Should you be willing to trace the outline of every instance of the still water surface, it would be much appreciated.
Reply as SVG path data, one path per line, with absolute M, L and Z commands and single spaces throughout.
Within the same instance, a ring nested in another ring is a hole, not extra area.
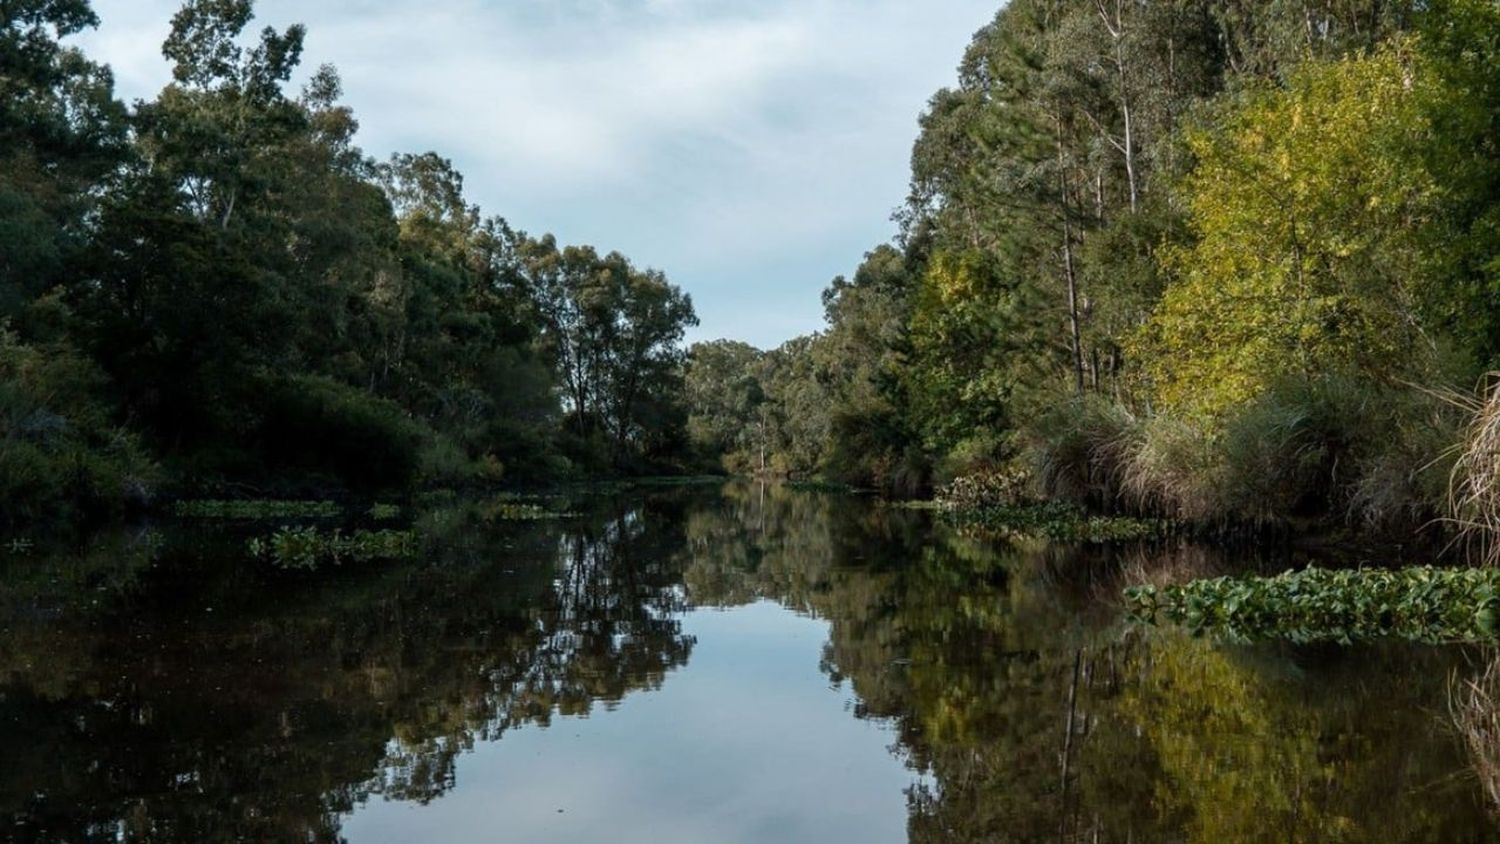
M 1470 669 L 1473 653 L 1399 645 L 1357 647 L 1226 646 L 1123 624 L 1114 598 L 1125 576 L 1169 568 L 1203 571 L 1230 564 L 1213 550 L 1186 546 L 1074 547 L 981 539 L 866 499 L 734 484 L 585 497 L 558 505 L 577 517 L 524 523 L 487 520 L 483 508 L 453 506 L 418 517 L 419 560 L 285 572 L 245 555 L 249 526 L 159 526 L 93 541 L 0 552 L 0 841 L 268 841 L 433 842 L 1500 841 L 1480 789 L 1444 716 L 1450 675 Z

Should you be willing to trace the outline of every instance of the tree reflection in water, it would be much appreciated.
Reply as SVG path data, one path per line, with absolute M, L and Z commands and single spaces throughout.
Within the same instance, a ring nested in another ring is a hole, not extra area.
M 462 512 L 433 514 L 416 527 L 427 540 L 421 561 L 287 574 L 242 559 L 243 538 L 181 531 L 0 560 L 0 820 L 12 840 L 212 841 L 239 840 L 338 841 L 341 816 L 373 795 L 428 804 L 454 787 L 461 754 L 510 730 L 612 707 L 633 692 L 658 688 L 691 658 L 694 643 L 681 624 L 689 609 L 770 600 L 829 623 L 822 670 L 854 693 L 855 715 L 893 725 L 893 750 L 913 770 L 908 829 L 912 841 L 1468 841 L 1494 838 L 1478 786 L 1465 775 L 1459 746 L 1440 719 L 1448 674 L 1462 654 L 1412 647 L 1230 649 L 1168 633 L 1142 634 L 1122 626 L 1112 602 L 1122 568 L 1213 563 L 1211 550 L 1150 548 L 1127 551 L 994 544 L 932 525 L 927 515 L 851 498 L 732 484 L 594 499 L 580 520 L 487 525 Z

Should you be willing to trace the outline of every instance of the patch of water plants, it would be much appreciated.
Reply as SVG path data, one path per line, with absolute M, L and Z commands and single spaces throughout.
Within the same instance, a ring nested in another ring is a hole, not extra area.
M 184 518 L 234 520 L 303 519 L 328 519 L 341 517 L 343 512 L 339 505 L 331 501 L 252 499 L 237 500 L 185 500 L 176 502 L 173 508 L 174 515 Z
M 1182 624 L 1195 635 L 1211 635 L 1222 640 L 1244 642 L 1280 639 L 1295 642 L 1352 642 L 1385 639 L 1400 639 L 1431 644 L 1494 641 L 1500 612 L 1500 568 L 1439 568 L 1426 566 L 1391 570 L 1306 568 L 1270 577 L 1221 577 L 1162 587 L 1146 585 L 1127 588 L 1124 595 L 1129 617 L 1142 624 Z
M 1097 543 L 1140 540 L 1162 537 L 1170 532 L 1172 524 L 1166 520 L 1091 515 L 1075 507 L 1062 503 L 1050 503 L 992 506 L 972 509 L 944 507 L 939 510 L 944 520 L 959 527 L 1007 536 L 1071 542 Z
M 785 488 L 799 492 L 837 494 L 852 494 L 858 492 L 856 488 L 845 483 L 816 479 L 805 479 L 803 480 L 788 480 L 781 483 Z
M 384 521 L 398 518 L 401 514 L 401 509 L 398 505 L 386 503 L 377 503 L 373 504 L 367 514 L 372 519 L 378 521 Z
M 539 499 L 529 499 L 517 497 L 503 496 L 483 502 L 480 506 L 480 515 L 487 521 L 538 521 L 554 519 L 573 518 L 579 514 L 568 511 L 552 509 Z
M 398 530 L 358 530 L 347 534 L 340 530 L 325 531 L 306 526 L 290 527 L 281 528 L 267 536 L 251 538 L 248 551 L 256 558 L 269 561 L 284 569 L 313 569 L 324 563 L 340 564 L 345 561 L 363 562 L 372 560 L 409 558 L 417 552 L 415 532 Z

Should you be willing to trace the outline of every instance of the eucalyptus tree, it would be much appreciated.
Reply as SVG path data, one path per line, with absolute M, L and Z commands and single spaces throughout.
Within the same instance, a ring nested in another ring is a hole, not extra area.
M 684 398 L 689 414 L 687 426 L 691 444 L 706 455 L 724 458 L 729 468 L 765 470 L 768 444 L 764 406 L 767 398 L 759 377 L 762 353 L 747 343 L 729 340 L 695 343 L 688 349 L 684 378 Z
M 601 255 L 591 246 L 559 247 L 551 234 L 537 240 L 519 235 L 516 250 L 518 267 L 533 298 L 543 328 L 541 340 L 557 362 L 570 427 L 582 441 L 602 436 L 609 459 L 617 465 L 673 446 L 686 420 L 678 399 L 685 355 L 680 345 L 687 328 L 698 323 L 690 298 L 657 270 L 638 270 L 618 251 Z

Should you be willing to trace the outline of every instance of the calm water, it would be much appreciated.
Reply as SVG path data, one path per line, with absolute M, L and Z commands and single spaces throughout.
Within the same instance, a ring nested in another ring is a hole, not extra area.
M 1188 547 L 1078 548 L 982 541 L 933 523 L 930 516 L 856 499 L 733 483 L 566 501 L 578 518 L 528 523 L 486 521 L 481 508 L 452 507 L 419 517 L 420 560 L 285 572 L 246 556 L 247 527 L 164 526 L 81 544 L 0 549 L 0 839 L 18 841 L 683 842 L 1236 841 L 1500 841 L 1480 789 L 1445 718 L 1449 680 L 1475 657 L 1453 649 L 1229 647 L 1124 625 L 1113 602 L 1124 571 L 1222 565 L 1213 552 Z

